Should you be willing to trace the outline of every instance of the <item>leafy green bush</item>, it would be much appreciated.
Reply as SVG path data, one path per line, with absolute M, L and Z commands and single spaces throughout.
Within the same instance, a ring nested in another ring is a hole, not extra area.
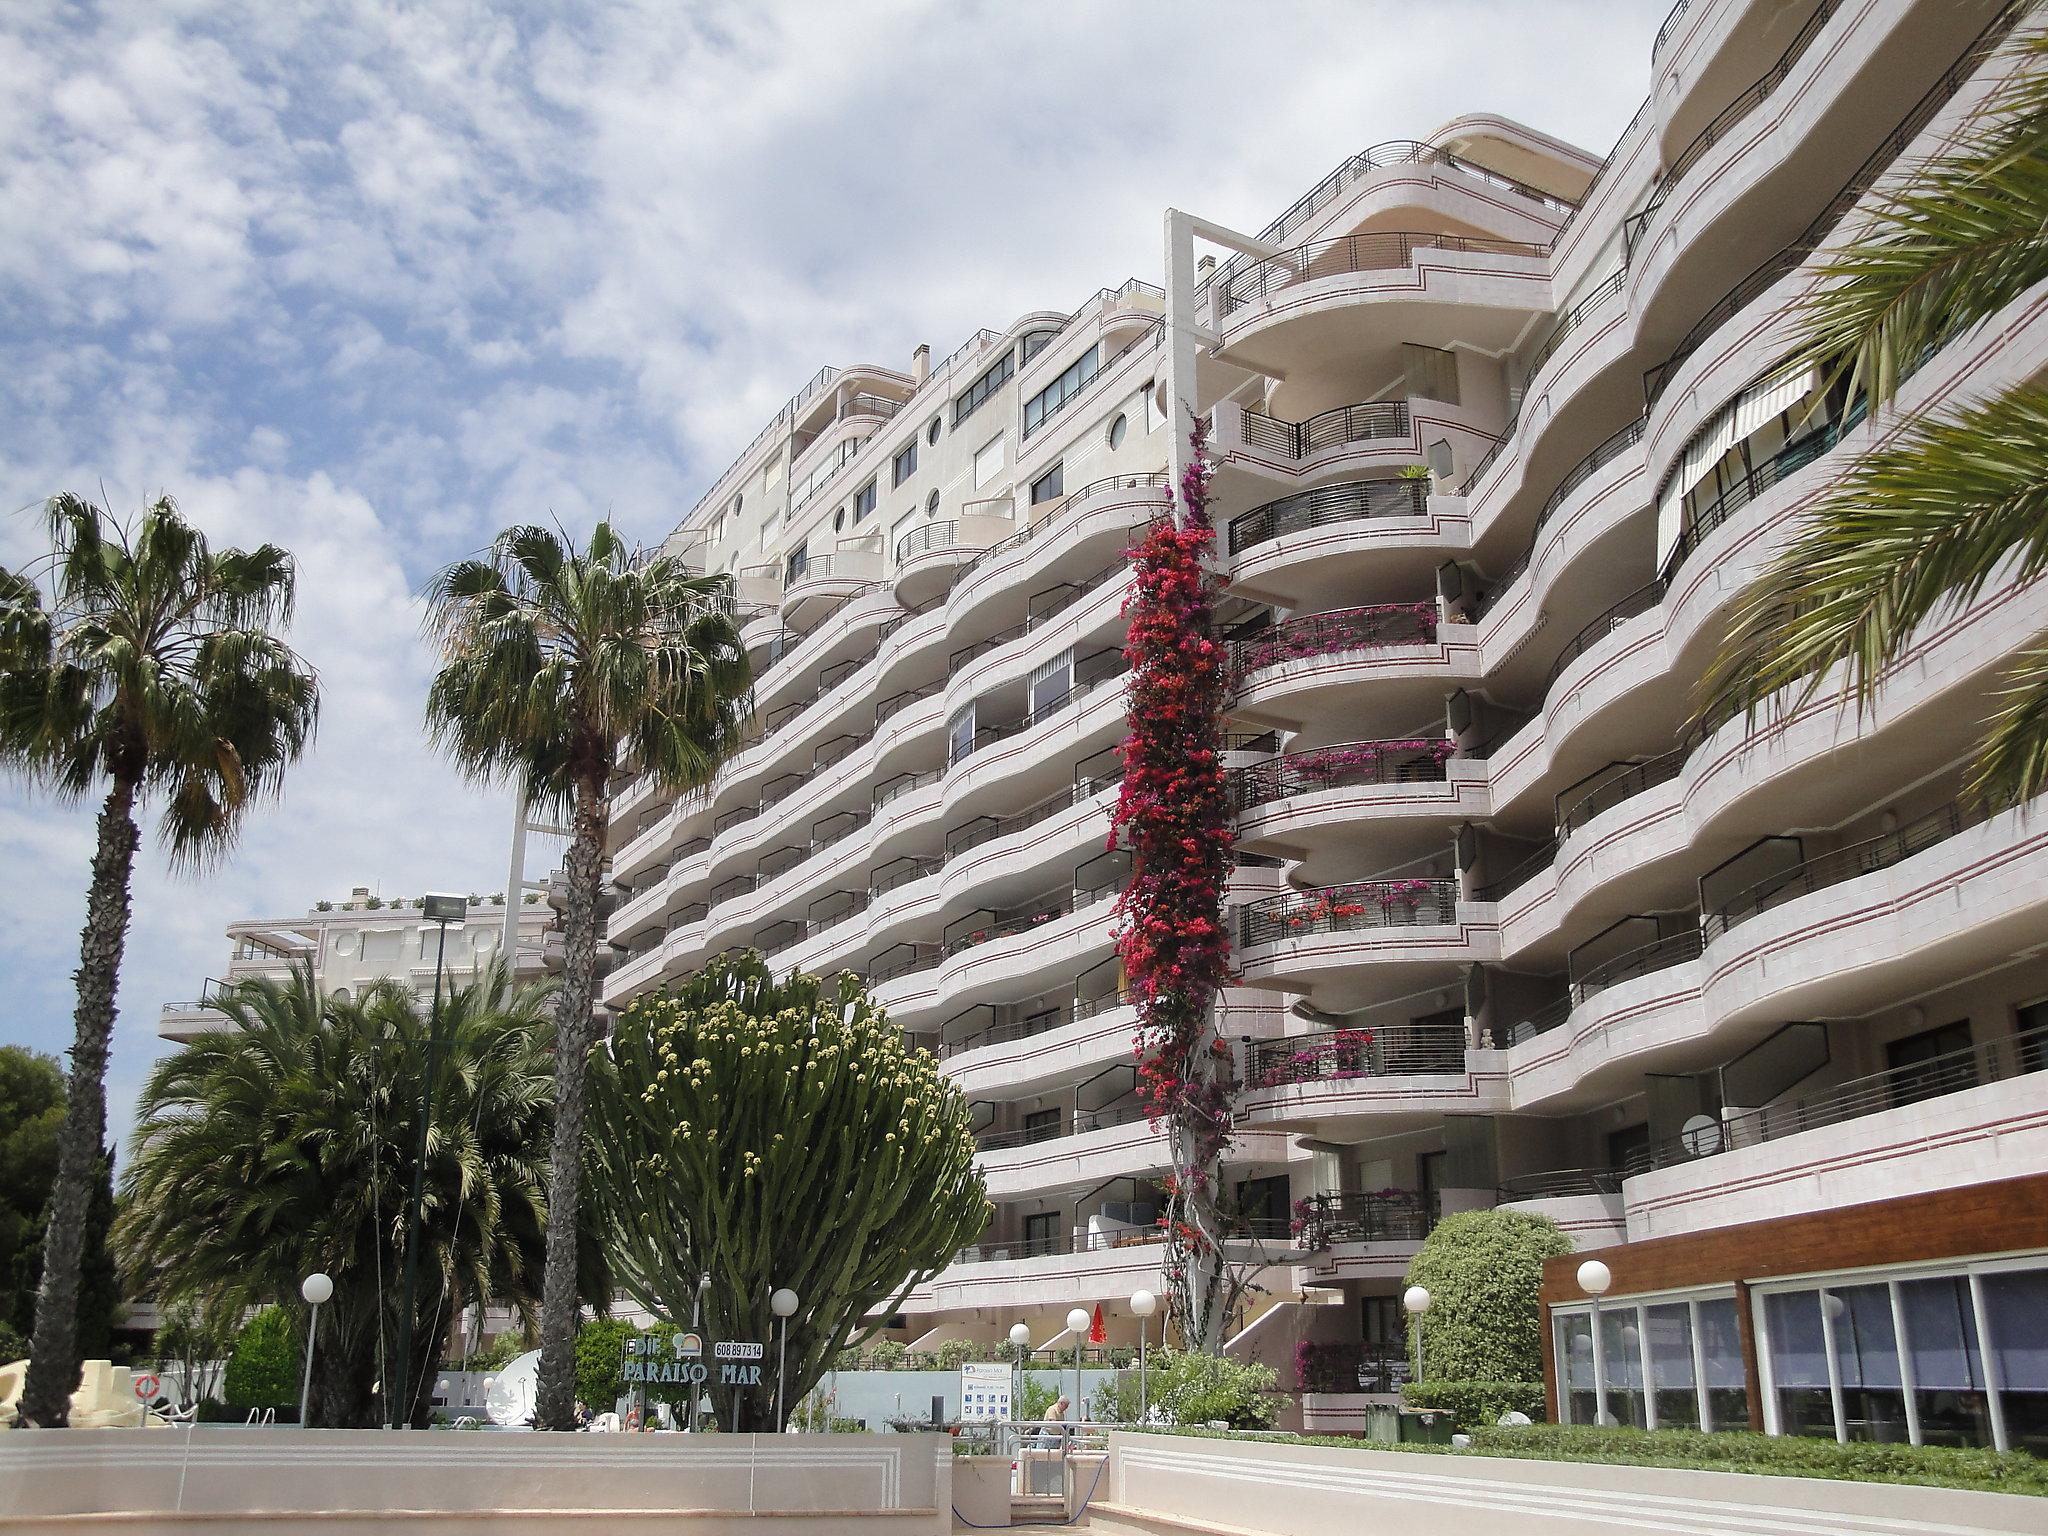
M 1433 1380 L 1403 1385 L 1402 1394 L 1405 1402 L 1412 1407 L 1450 1410 L 1458 1430 L 1495 1426 L 1502 1415 L 1514 1410 L 1541 1421 L 1546 1409 L 1544 1385 L 1541 1381 L 1519 1382 Z
M 273 1306 L 259 1310 L 239 1332 L 225 1372 L 224 1385 L 225 1400 L 232 1408 L 296 1408 L 300 1389 L 301 1351 L 293 1322 L 281 1308 Z
M 12 1363 L 29 1357 L 29 1339 L 9 1324 L 0 1321 L 0 1364 Z
M 595 1413 L 608 1412 L 625 1390 L 620 1372 L 624 1340 L 637 1332 L 632 1326 L 617 1319 L 601 1318 L 583 1323 L 577 1330 L 574 1346 L 575 1396 Z
M 1461 1212 L 1444 1218 L 1429 1235 L 1408 1268 L 1406 1284 L 1427 1287 L 1432 1303 L 1422 1319 L 1425 1367 L 1431 1378 L 1447 1381 L 1520 1383 L 1542 1378 L 1539 1291 L 1544 1260 L 1571 1252 L 1571 1244 L 1550 1218 L 1503 1210 Z
M 905 1368 L 909 1355 L 908 1347 L 896 1340 L 878 1339 L 871 1343 L 862 1353 L 862 1365 L 864 1369 L 884 1370 Z
M 1794 1436 L 1770 1436 L 1745 1432 L 1657 1431 L 1586 1426 L 1535 1425 L 1509 1428 L 1483 1428 L 1472 1431 L 1474 1451 L 1531 1458 L 1658 1465 L 1760 1474 L 1939 1485 L 2048 1496 L 2048 1463 L 2023 1452 L 1864 1442 L 1848 1443 Z
M 522 1354 L 537 1346 L 537 1341 L 530 1341 L 521 1330 L 515 1328 L 496 1335 L 481 1348 L 467 1357 L 466 1366 L 467 1370 L 495 1372 L 502 1369 Z M 447 1363 L 454 1368 L 463 1368 L 464 1361 L 459 1356 Z
M 1037 1420 L 1045 1418 L 1052 1404 L 1060 1394 L 1061 1389 L 1043 1378 L 1040 1373 L 1026 1372 L 1023 1388 L 1016 1410 L 1016 1417 L 1023 1420 Z
M 1269 1429 L 1277 1420 L 1282 1401 L 1275 1391 L 1277 1380 L 1274 1370 L 1264 1365 L 1204 1354 L 1161 1351 L 1152 1399 L 1171 1423 L 1203 1424 L 1219 1420 L 1236 1429 Z
M 1089 1417 L 1096 1422 L 1127 1424 L 1141 1422 L 1141 1403 L 1148 1407 L 1159 1403 L 1162 1386 L 1162 1374 L 1158 1365 L 1148 1362 L 1144 1392 L 1141 1398 L 1140 1375 L 1136 1367 L 1120 1370 L 1116 1375 L 1101 1380 L 1089 1399 Z

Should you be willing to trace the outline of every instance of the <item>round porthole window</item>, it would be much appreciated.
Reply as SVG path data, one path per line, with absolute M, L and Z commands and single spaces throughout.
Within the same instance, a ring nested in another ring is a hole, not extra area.
M 942 431 L 942 418 L 936 415 L 928 425 L 926 436 L 929 445 L 935 445 L 939 442 Z
M 940 501 L 940 492 L 934 488 L 928 496 L 925 508 L 928 518 L 935 515 L 938 509 Z
M 1108 445 L 1113 450 L 1120 448 L 1126 437 L 1128 426 L 1127 416 L 1119 413 L 1108 426 L 1107 437 Z

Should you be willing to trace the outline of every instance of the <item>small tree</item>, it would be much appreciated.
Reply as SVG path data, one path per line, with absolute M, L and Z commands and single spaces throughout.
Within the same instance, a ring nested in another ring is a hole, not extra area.
M 801 1304 L 788 1324 L 784 1409 L 798 1402 L 846 1345 L 872 1332 L 863 1320 L 888 1314 L 914 1286 L 934 1275 L 985 1228 L 990 1212 L 964 1098 L 927 1052 L 911 1049 L 850 974 L 831 987 L 800 973 L 776 982 L 757 953 L 716 961 L 669 991 L 640 998 L 624 1013 L 593 1074 L 590 1187 L 623 1288 L 651 1312 L 688 1321 L 704 1274 L 702 1329 L 713 1339 L 768 1344 L 762 1381 L 752 1390 L 708 1382 L 725 1425 L 742 1428 L 768 1427 L 777 1369 L 770 1294 L 793 1289 Z
M 282 1408 L 296 1404 L 300 1389 L 301 1355 L 297 1329 L 282 1308 L 272 1306 L 259 1310 L 239 1332 L 226 1367 L 224 1390 L 227 1403 L 236 1408 Z
M 1425 1321 L 1424 1369 L 1430 1381 L 1481 1382 L 1527 1382 L 1541 1380 L 1540 1290 L 1544 1260 L 1573 1251 L 1569 1240 L 1549 1217 L 1499 1210 L 1481 1210 L 1448 1215 L 1427 1237 L 1408 1269 L 1406 1284 L 1424 1286 L 1431 1294 Z

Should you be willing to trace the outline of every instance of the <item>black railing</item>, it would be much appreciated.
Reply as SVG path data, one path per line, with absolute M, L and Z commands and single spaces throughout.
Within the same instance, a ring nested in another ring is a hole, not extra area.
M 1838 446 L 1843 433 L 1862 420 L 1861 398 L 1856 409 L 1824 424 L 1798 438 L 1722 490 L 1712 501 L 1693 513 L 1665 560 L 1663 575 L 1668 582 L 1687 558 L 1715 531 L 1756 498 Z
M 1624 1171 L 1612 1168 L 1592 1168 L 1552 1171 L 1518 1176 L 1503 1181 L 1496 1192 L 1499 1203 L 1507 1204 L 1538 1200 L 1587 1196 L 1610 1196 L 1620 1193 Z
M 907 772 L 896 775 L 877 785 L 872 802 L 874 809 L 878 811 L 896 799 L 917 789 L 939 781 L 942 776 L 940 769 L 921 772 Z
M 1410 265 L 1415 253 L 1426 250 L 1468 252 L 1530 257 L 1547 256 L 1547 245 L 1521 241 L 1420 232 L 1377 231 L 1309 242 L 1229 273 L 1215 287 L 1215 316 L 1220 320 L 1245 305 L 1299 283 L 1350 273 L 1401 269 Z
M 1396 1393 L 1411 1379 L 1413 1365 L 1400 1344 L 1357 1343 L 1307 1344 L 1297 1356 L 1298 1366 L 1298 1391 L 1319 1394 Z
M 1472 897 L 1477 901 L 1497 902 L 1524 884 L 1553 862 L 1559 846 L 1558 839 L 1553 836 L 1529 852 L 1511 869 L 1500 878 L 1474 887 Z
M 949 678 L 977 658 L 1032 633 L 1068 610 L 1090 593 L 1123 574 L 1127 568 L 1122 560 L 1076 582 L 1064 583 L 1034 595 L 1035 608 L 1024 619 L 950 653 L 947 668 Z
M 1614 986 L 1698 958 L 1703 950 L 1703 940 L 1698 924 L 1688 927 L 1602 961 L 1571 982 L 1572 1004 L 1578 1005 Z
M 1704 921 L 1705 936 L 1709 942 L 1750 918 L 1804 895 L 1892 867 L 1982 822 L 1985 812 L 1979 804 L 1949 804 L 1891 832 L 1807 859 L 1752 885 L 1707 914 Z
M 728 830 L 758 817 L 761 813 L 759 805 L 742 805 L 732 808 L 715 819 L 713 823 L 713 834 L 714 838 Z
M 927 943 L 906 943 L 895 945 L 879 954 L 864 971 L 865 980 L 871 988 L 903 975 L 935 966 L 940 957 L 940 946 Z
M 1960 88 L 1978 73 L 1985 61 L 2030 7 L 2017 4 L 2004 7 L 1959 59 L 1930 88 L 1893 132 L 1868 156 L 1821 213 L 1798 238 L 1745 277 L 1695 323 L 1668 358 L 1645 375 L 1646 402 L 1653 407 L 1676 372 L 1712 334 L 1827 243 L 1836 226 Z
M 1553 1030 L 1567 1022 L 1573 1006 L 1573 1000 L 1568 994 L 1527 1013 L 1518 1020 L 1490 1025 L 1486 1032 L 1485 1045 L 1495 1049 L 1504 1049 Z
M 1298 1235 L 1301 1247 L 1314 1253 L 1342 1244 L 1381 1242 L 1421 1242 L 1438 1222 L 1437 1202 L 1420 1191 L 1391 1190 L 1310 1195 L 1300 1205 L 1300 1227 Z
M 1244 947 L 1318 934 L 1395 927 L 1450 925 L 1456 921 L 1457 881 L 1447 879 L 1365 881 L 1273 896 L 1246 905 L 1239 913 L 1240 942 Z
M 935 686 L 918 689 L 904 690 L 877 703 L 874 710 L 874 722 L 877 727 L 909 705 L 934 697 L 940 690 Z
M 1298 459 L 1326 449 L 1358 442 L 1409 437 L 1411 416 L 1405 400 L 1365 402 L 1332 408 L 1298 422 L 1285 421 L 1260 412 L 1247 411 L 1242 415 L 1245 442 Z
M 1163 497 L 1169 482 L 1169 476 L 1161 471 L 1143 474 L 1115 476 L 1093 481 L 1062 498 L 1057 511 L 1063 512 L 1094 497 L 1118 490 L 1157 490 Z M 1014 533 L 983 550 L 960 569 L 960 580 L 964 579 L 979 565 L 1036 538 L 1057 524 L 1059 520 L 1055 514 L 1049 513 Z
M 1615 763 L 1600 771 L 1610 776 L 1584 789 L 1563 791 L 1558 800 L 1557 823 L 1565 834 L 1580 830 L 1598 815 L 1638 795 L 1678 777 L 1689 754 L 1685 747 L 1642 762 L 1631 764 Z
M 1467 1048 L 1461 1020 L 1440 1023 L 1407 1023 L 1371 1028 L 1327 1030 L 1252 1042 L 1246 1049 L 1245 1080 L 1248 1087 L 1258 1089 L 1302 1083 L 1375 1077 L 1464 1072 Z
M 756 888 L 757 878 L 754 874 L 739 874 L 721 882 L 708 893 L 709 904 L 714 907 L 737 896 L 751 893 Z
M 1550 668 L 1545 681 L 1546 691 L 1572 662 L 1589 649 L 1628 621 L 1654 609 L 1662 599 L 1668 584 L 1660 578 L 1637 589 L 1618 601 L 1584 626 L 1564 646 Z
M 952 830 L 945 838 L 945 856 L 950 859 L 983 844 L 1035 826 L 1119 783 L 1122 776 L 1120 771 L 1111 771 L 1087 777 L 1017 813 L 1005 817 L 982 816 Z
M 1437 640 L 1438 616 L 1436 603 L 1380 604 L 1290 618 L 1228 643 L 1231 675 L 1239 680 L 1252 672 L 1284 662 L 1392 646 L 1433 644 Z
M 1544 527 L 1569 495 L 1593 475 L 1641 441 L 1645 431 L 1645 419 L 1640 417 L 1625 426 L 1591 451 L 1564 477 L 1546 500 L 1533 525 L 1530 541 L 1522 556 L 1496 579 L 1473 605 L 1474 618 L 1484 617 L 1532 563 Z
M 1298 794 L 1340 787 L 1445 781 L 1453 746 L 1448 740 L 1406 739 L 1344 743 L 1293 752 L 1228 771 L 1235 809 L 1240 812 Z
M 905 855 L 892 860 L 878 868 L 870 880 L 869 891 L 872 896 L 879 896 L 909 883 L 935 873 L 943 867 L 943 859 Z
M 976 1137 L 977 1147 L 982 1150 L 997 1150 L 1029 1145 L 1142 1121 L 1148 1116 L 1145 1106 L 1135 1102 L 1124 1102 L 1096 1110 L 1086 1110 L 1062 1117 L 1062 1121 L 1009 1130 L 978 1133 Z
M 1418 479 L 1374 479 L 1316 488 L 1268 503 L 1232 519 L 1227 528 L 1228 550 L 1234 555 L 1263 542 L 1298 531 L 1345 522 L 1387 517 L 1418 517 L 1426 514 L 1429 481 Z
M 1584 295 L 1557 320 L 1544 340 L 1531 356 L 1523 376 L 1525 380 L 1533 379 L 1562 343 L 1580 328 L 1588 315 L 1607 299 L 1621 292 L 1627 270 L 1623 266 Z
M 1123 675 L 1128 669 L 1121 647 L 1106 647 L 1074 661 L 1070 685 L 1057 696 L 1047 699 L 1017 720 L 979 728 L 972 737 L 954 742 L 949 755 L 950 764 L 955 764 L 997 742 L 1025 732 L 1066 709 L 1070 705 L 1099 686 Z
M 1756 1145 L 2048 1069 L 2048 1026 L 2002 1037 L 1961 1050 L 1894 1067 L 1802 1097 L 1718 1121 L 1635 1150 L 1627 1159 L 1628 1176 Z

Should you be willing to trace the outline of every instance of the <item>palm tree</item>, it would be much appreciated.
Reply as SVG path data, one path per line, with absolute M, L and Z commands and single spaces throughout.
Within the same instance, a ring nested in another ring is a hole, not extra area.
M 631 552 L 607 522 L 600 522 L 581 553 L 548 528 L 516 527 L 498 537 L 488 558 L 460 562 L 441 573 L 429 591 L 430 620 L 445 657 L 426 704 L 430 730 L 472 778 L 522 777 L 528 808 L 570 812 L 573 835 L 566 855 L 565 962 L 557 1009 L 556 1103 L 538 1413 L 543 1428 L 574 1428 L 575 1253 L 587 1058 L 592 1042 L 600 864 L 608 835 L 610 783 L 622 765 L 635 766 L 673 794 L 702 785 L 737 744 L 751 712 L 751 670 L 738 634 L 730 577 L 695 574 L 670 555 Z
M 1941 606 L 1973 600 L 1992 579 L 2025 580 L 2048 570 L 2048 388 L 2029 382 L 1956 411 L 1907 424 L 1887 445 L 1861 458 L 1815 508 L 1794 540 L 1745 593 L 1724 646 L 1703 686 L 1706 717 L 1750 709 L 1788 685 L 1813 691 L 1831 668 L 1844 663 L 1854 698 L 1867 704 L 1915 631 Z M 1817 286 L 1802 300 L 1800 362 L 1820 364 L 1875 411 L 1893 400 L 1906 377 L 1932 352 L 2000 312 L 2048 275 L 2048 35 L 2035 30 L 2019 41 L 2019 69 L 1976 132 L 1881 199 L 1853 244 L 1827 253 Z M 1978 748 L 1971 788 L 1992 802 L 2025 800 L 2048 786 L 2048 645 L 2036 641 L 2007 671 L 2004 700 Z
M 383 1423 L 371 1383 L 400 1379 L 388 1353 L 402 1330 L 394 1301 L 403 1258 L 430 1024 L 409 988 L 379 982 L 351 1001 L 321 993 L 304 968 L 287 981 L 248 979 L 219 997 L 228 1025 L 195 1038 L 158 1064 L 143 1091 L 115 1238 L 132 1280 L 164 1300 L 238 1310 L 276 1302 L 295 1308 L 302 1276 L 322 1270 L 335 1282 L 316 1353 L 316 1421 L 333 1428 Z M 547 1246 L 545 1174 L 553 1112 L 545 990 L 514 986 L 497 963 L 443 1000 L 421 1218 L 422 1285 L 416 1301 L 415 1357 L 403 1380 L 431 1383 L 436 1350 L 451 1317 L 477 1302 L 510 1306 L 532 1326 Z M 424 1420 L 427 1396 L 402 1408 L 406 1421 Z
M 67 493 L 47 504 L 52 552 L 42 577 L 0 568 L 0 757 L 68 797 L 82 797 L 104 786 L 76 983 L 75 1033 L 29 1371 L 19 1410 L 31 1423 L 63 1425 L 77 1380 L 76 1323 L 83 1238 L 105 1127 L 105 1075 L 138 841 L 137 811 L 152 795 L 161 799 L 160 834 L 174 865 L 197 865 L 225 853 L 250 806 L 272 791 L 309 742 L 317 714 L 318 680 L 272 630 L 290 620 L 295 578 L 289 554 L 274 545 L 215 551 L 164 496 L 128 528 L 94 505 Z

